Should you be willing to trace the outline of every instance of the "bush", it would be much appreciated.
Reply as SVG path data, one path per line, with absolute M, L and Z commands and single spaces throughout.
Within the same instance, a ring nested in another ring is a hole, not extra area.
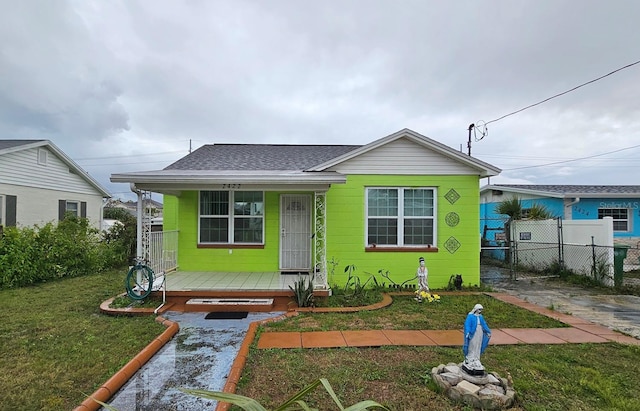
M 84 275 L 101 270 L 107 265 L 108 254 L 104 245 L 101 240 L 99 231 L 89 225 L 88 220 L 72 216 L 68 216 L 57 225 L 49 223 L 41 227 L 37 226 L 20 228 L 12 227 L 6 228 L 0 242 L 0 289 L 22 286 L 64 277 L 74 277 Z
M 136 218 L 125 209 L 117 208 L 104 208 L 104 218 L 115 219 L 123 224 L 116 224 L 104 233 L 104 240 L 108 247 L 110 266 L 117 267 L 129 263 L 136 254 L 137 222 Z

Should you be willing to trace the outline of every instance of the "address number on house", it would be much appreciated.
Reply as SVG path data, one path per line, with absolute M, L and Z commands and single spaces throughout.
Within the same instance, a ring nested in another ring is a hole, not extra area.
M 241 184 L 222 184 L 222 188 L 225 189 L 237 189 L 241 188 Z

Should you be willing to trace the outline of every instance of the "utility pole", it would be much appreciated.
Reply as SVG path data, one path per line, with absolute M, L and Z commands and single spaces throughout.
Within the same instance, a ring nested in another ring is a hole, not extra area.
M 471 156 L 471 133 L 474 127 L 475 127 L 473 123 L 469 125 L 468 132 L 468 141 L 467 145 L 468 149 L 468 155 Z

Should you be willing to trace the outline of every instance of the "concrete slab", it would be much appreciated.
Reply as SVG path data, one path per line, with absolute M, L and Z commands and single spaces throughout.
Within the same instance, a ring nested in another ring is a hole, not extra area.
M 604 338 L 586 331 L 575 328 L 553 328 L 551 329 L 543 329 L 543 331 L 555 337 L 557 337 L 569 343 L 603 343 L 609 341 Z
M 302 348 L 301 332 L 265 332 L 260 335 L 260 337 L 258 341 L 257 348 L 261 349 L 280 348 Z
M 339 331 L 320 331 L 318 332 L 304 332 L 301 334 L 302 338 L 302 348 L 325 348 L 346 347 L 347 344 L 341 332 Z
M 373 330 L 369 331 L 342 331 L 342 335 L 348 347 L 376 347 L 380 346 L 391 345 L 391 341 L 385 335 L 382 330 Z
M 420 330 L 423 334 L 432 340 L 438 345 L 445 346 L 463 346 L 463 334 L 461 330 Z
M 502 331 L 511 336 L 521 341 L 526 344 L 562 344 L 566 342 L 559 338 L 545 332 L 541 329 L 523 328 L 521 329 L 502 329 Z
M 383 330 L 385 336 L 390 340 L 393 345 L 423 346 L 432 346 L 437 344 L 434 341 L 423 333 L 419 331 L 413 330 Z

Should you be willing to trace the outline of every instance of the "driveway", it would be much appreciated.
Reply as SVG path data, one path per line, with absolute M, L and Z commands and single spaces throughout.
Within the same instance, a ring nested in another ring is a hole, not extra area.
M 606 295 L 598 293 L 597 290 L 576 286 L 559 281 L 555 278 L 527 276 L 519 273 L 517 280 L 510 279 L 509 271 L 501 268 L 481 266 L 481 281 L 499 292 L 505 292 L 537 305 L 575 316 L 640 339 L 640 297 L 628 295 Z

